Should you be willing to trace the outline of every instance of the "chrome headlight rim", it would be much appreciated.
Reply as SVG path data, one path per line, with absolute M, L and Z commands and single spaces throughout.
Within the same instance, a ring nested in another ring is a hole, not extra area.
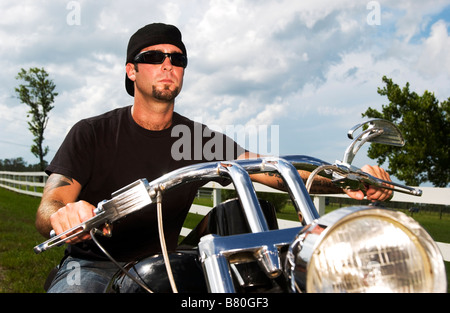
M 297 291 L 315 292 L 314 282 L 314 264 L 317 254 L 320 253 L 322 246 L 337 229 L 347 223 L 367 218 L 386 223 L 402 231 L 411 241 L 414 247 L 418 250 L 423 262 L 424 272 L 432 277 L 429 290 L 424 292 L 446 292 L 447 284 L 445 268 L 442 256 L 435 242 L 422 226 L 404 213 L 392 210 L 370 206 L 362 206 L 358 207 L 349 207 L 336 210 L 320 218 L 313 223 L 306 226 L 298 235 L 291 246 L 288 254 L 286 266 L 287 275 L 290 280 L 292 291 Z

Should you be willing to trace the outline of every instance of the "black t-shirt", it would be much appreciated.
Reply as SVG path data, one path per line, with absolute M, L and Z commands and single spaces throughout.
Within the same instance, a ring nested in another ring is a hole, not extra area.
M 133 119 L 130 106 L 114 110 L 98 116 L 79 121 L 70 131 L 50 164 L 46 170 L 47 174 L 56 173 L 76 179 L 82 186 L 78 200 L 84 200 L 96 206 L 100 201 L 111 198 L 112 193 L 141 178 L 151 181 L 173 170 L 192 164 L 203 162 L 235 159 L 245 151 L 227 136 L 217 132 L 212 132 L 206 126 L 174 113 L 172 127 L 161 131 L 150 131 L 139 126 Z M 114 224 L 111 238 L 99 237 L 101 243 L 111 255 L 119 260 L 127 261 L 159 252 L 160 248 L 156 216 L 156 206 L 152 204 L 148 207 L 130 215 Z M 169 251 L 176 248 L 179 234 L 186 216 L 198 189 L 205 181 L 184 184 L 164 193 L 162 205 L 165 237 Z M 104 259 L 105 257 L 92 240 L 69 246 L 66 252 L 74 256 L 92 259 Z M 228 181 L 220 180 L 221 184 Z

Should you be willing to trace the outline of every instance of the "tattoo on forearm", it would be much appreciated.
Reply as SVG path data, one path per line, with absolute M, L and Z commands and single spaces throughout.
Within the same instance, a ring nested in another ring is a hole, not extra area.
M 338 187 L 331 182 L 331 180 L 324 178 L 318 177 L 318 178 L 314 180 L 312 185 L 311 188 L 311 193 L 324 194 L 330 193 L 329 194 L 343 193 L 341 188 Z
M 286 186 L 283 180 L 279 174 L 278 173 L 270 172 L 266 172 L 265 175 L 276 178 L 277 186 L 277 188 L 281 189 L 285 189 L 286 187 Z
M 73 184 L 73 179 L 69 177 L 62 175 L 57 175 L 55 176 L 53 175 L 49 177 L 45 186 L 45 190 L 48 191 L 55 189 L 60 187 L 69 186 Z

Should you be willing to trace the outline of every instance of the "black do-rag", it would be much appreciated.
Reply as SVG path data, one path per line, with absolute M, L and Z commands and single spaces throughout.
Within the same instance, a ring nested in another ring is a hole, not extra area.
M 187 56 L 186 48 L 182 41 L 182 35 L 178 28 L 172 25 L 160 23 L 152 23 L 141 28 L 132 35 L 129 41 L 127 51 L 127 58 L 126 63 L 133 63 L 135 56 L 143 49 L 149 46 L 161 44 L 171 44 L 179 48 L 183 54 Z M 129 79 L 126 74 L 125 81 L 126 89 L 129 95 L 134 96 L 134 82 Z

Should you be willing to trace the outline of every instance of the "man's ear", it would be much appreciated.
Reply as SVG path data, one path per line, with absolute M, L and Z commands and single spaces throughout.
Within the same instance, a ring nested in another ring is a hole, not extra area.
M 133 63 L 127 63 L 126 68 L 126 72 L 129 79 L 134 82 L 135 81 L 135 77 L 137 70 L 137 69 Z

